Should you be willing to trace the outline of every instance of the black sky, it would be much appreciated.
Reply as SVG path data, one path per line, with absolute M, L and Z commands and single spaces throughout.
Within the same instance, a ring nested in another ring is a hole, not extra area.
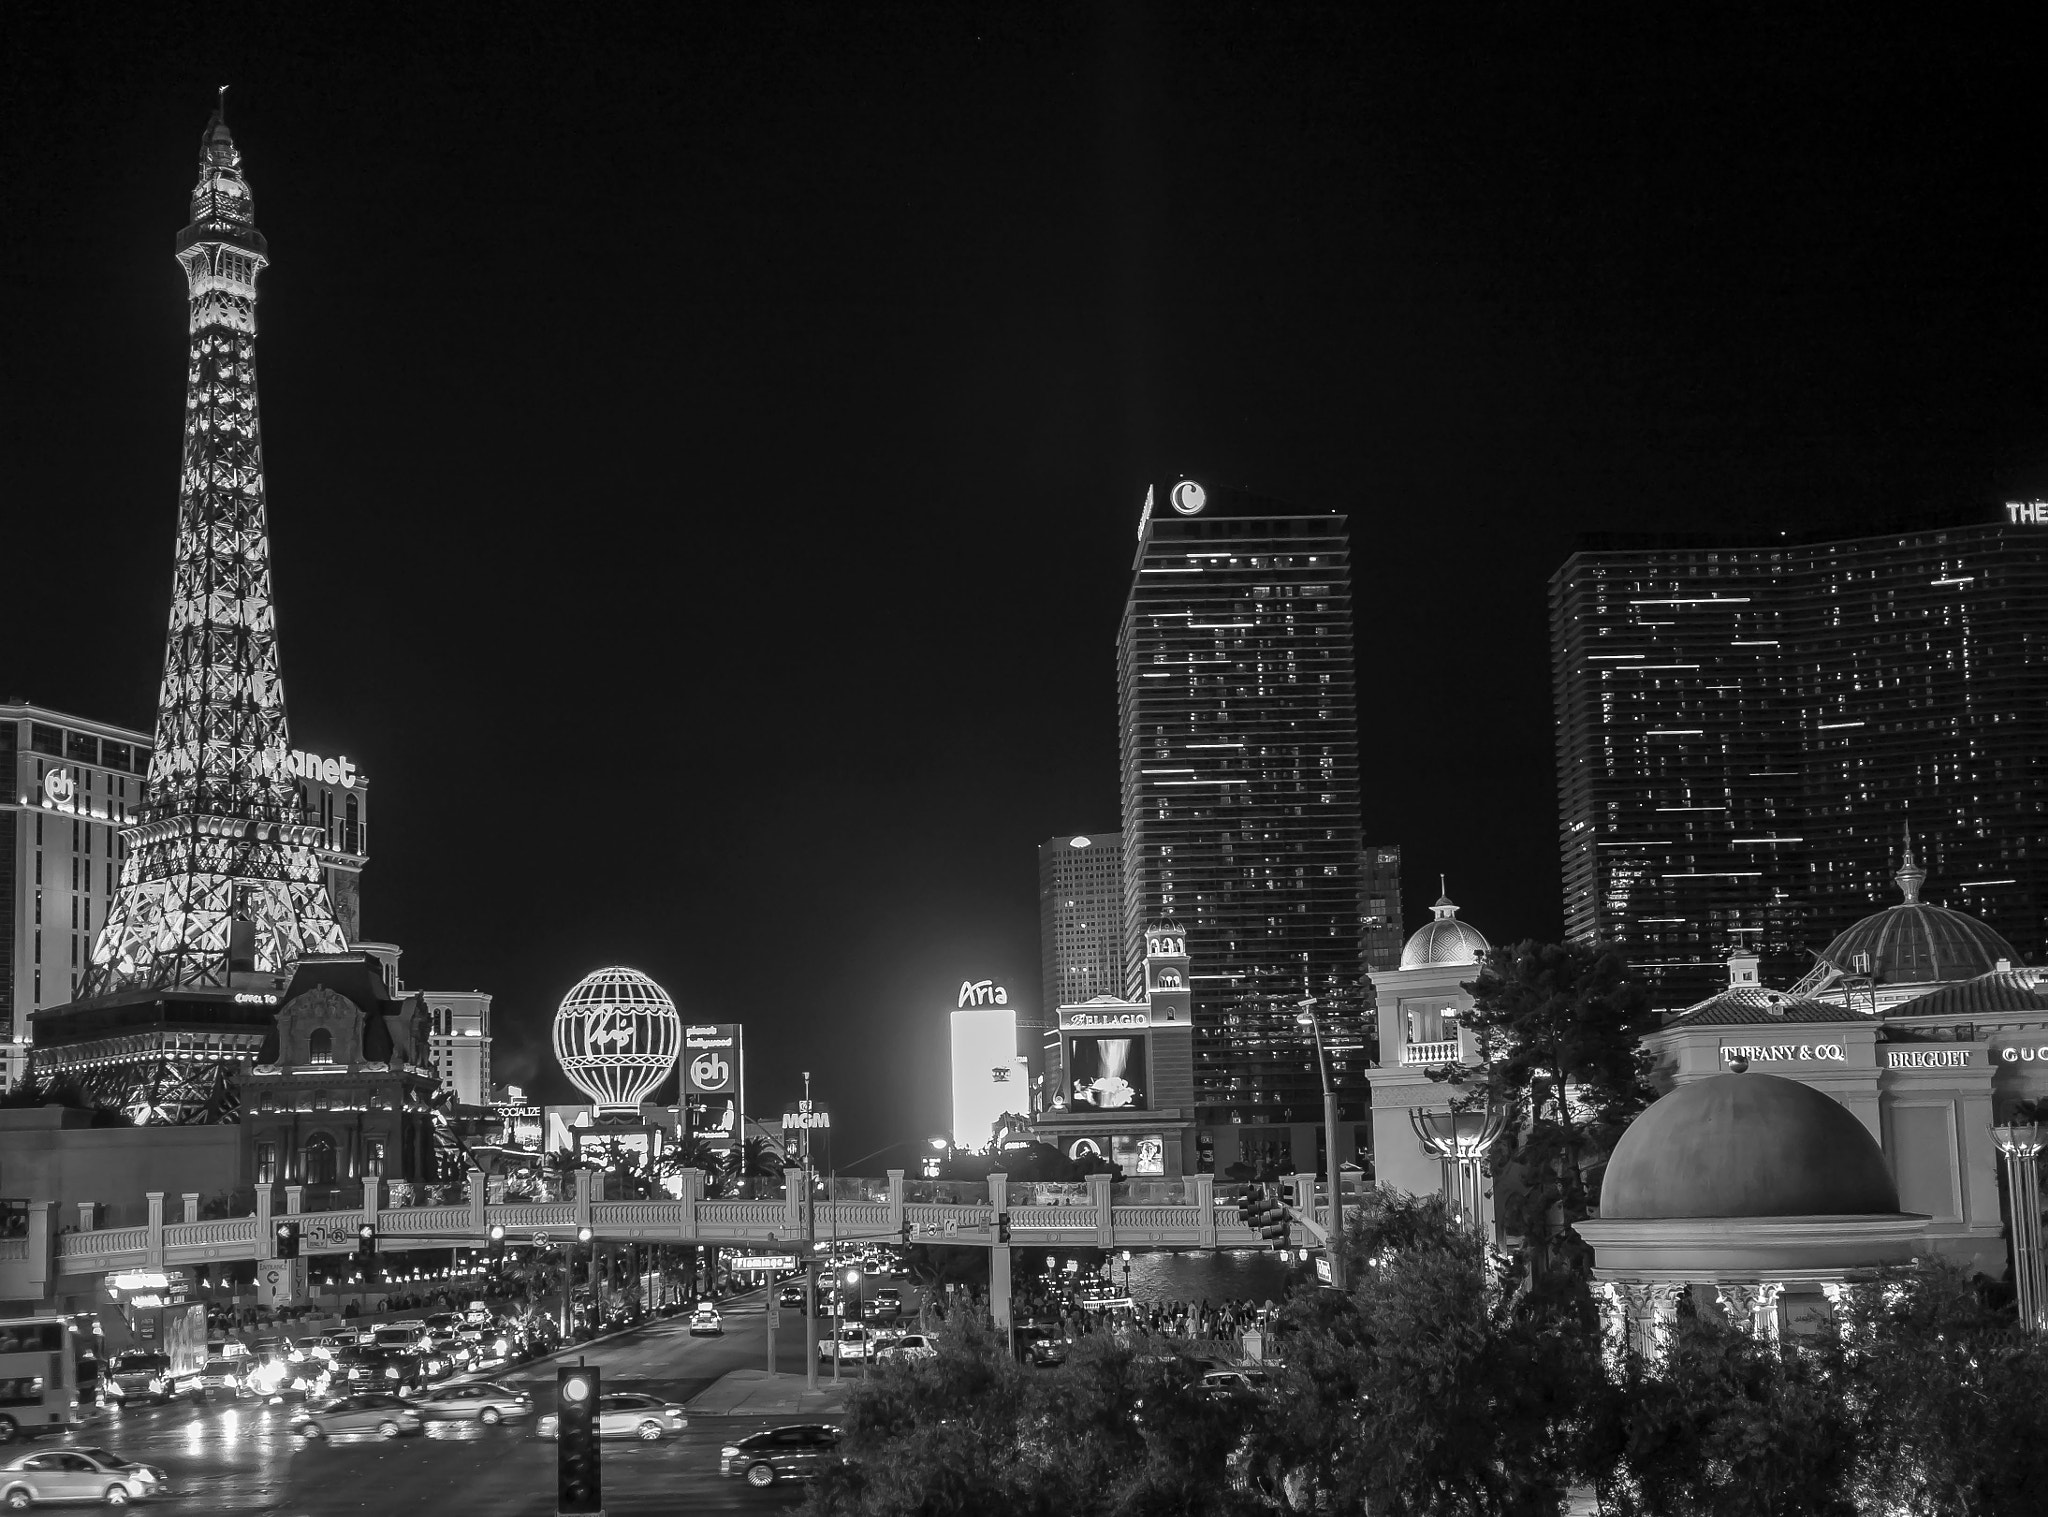
M 274 8 L 0 8 L 0 289 L 6 312 L 2 692 L 144 728 L 153 721 L 175 512 L 186 305 L 172 256 L 214 87 L 222 82 L 274 263 L 263 277 L 260 376 L 280 619 L 295 741 L 357 758 L 374 783 L 365 929 L 403 944 L 411 984 L 496 992 L 499 1077 L 535 1080 L 554 1002 L 585 970 L 620 960 L 654 973 L 692 1018 L 748 1025 L 752 1105 L 767 1110 L 810 1068 L 843 1114 L 842 1157 L 945 1125 L 945 1017 L 960 979 L 995 975 L 1028 1005 L 1037 995 L 1036 842 L 1117 823 L 1112 645 L 1145 481 L 1189 473 L 1351 513 L 1369 834 L 1405 845 L 1414 919 L 1444 870 L 1467 915 L 1497 940 L 1559 931 L 1544 582 L 1584 530 L 1849 531 L 1886 520 L 1986 519 L 2004 499 L 2047 492 L 2039 72 L 2024 37 L 1921 20 L 1658 8 L 809 6 Z

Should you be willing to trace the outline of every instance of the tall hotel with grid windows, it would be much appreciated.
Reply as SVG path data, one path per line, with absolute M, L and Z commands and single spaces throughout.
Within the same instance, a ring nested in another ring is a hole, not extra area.
M 1689 1004 L 1726 984 L 1725 955 L 1738 944 L 1760 952 L 1767 980 L 1796 981 L 1835 934 L 1889 901 L 1906 831 L 1928 870 L 1927 896 L 1983 919 L 2033 961 L 2041 962 L 2048 890 L 2048 526 L 2014 512 L 2008 522 L 1757 548 L 1607 545 L 1571 556 L 1550 582 L 1565 919 L 1572 940 L 1612 942 L 1653 977 L 1661 1005 Z
M 1119 995 L 1125 983 L 1121 833 L 1111 832 L 1057 836 L 1039 846 L 1039 890 L 1041 937 L 1041 1016 L 1036 1022 L 1019 1021 L 1019 1027 L 1040 1031 L 1056 1028 L 1058 1006 L 1079 1004 L 1099 995 Z M 1037 1037 L 1030 1040 L 1036 1054 Z
M 1147 923 L 1184 923 L 1192 986 L 1196 1141 L 1205 1167 L 1315 1165 L 1321 1137 L 1321 1085 L 1313 1043 L 1296 1018 L 1303 994 L 1316 996 L 1339 1093 L 1341 1160 L 1354 1159 L 1367 1106 L 1363 1022 L 1371 991 L 1364 982 L 1358 724 L 1345 517 L 1182 481 L 1157 502 L 1148 496 L 1118 645 L 1126 994 L 1141 991 Z

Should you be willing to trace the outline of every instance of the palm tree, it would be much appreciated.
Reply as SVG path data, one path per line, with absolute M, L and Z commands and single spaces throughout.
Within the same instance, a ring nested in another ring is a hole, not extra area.
M 724 1172 L 742 1193 L 748 1193 L 748 1181 L 759 1178 L 775 1178 L 781 1175 L 783 1156 L 766 1138 L 752 1137 L 726 1151 L 721 1161 Z

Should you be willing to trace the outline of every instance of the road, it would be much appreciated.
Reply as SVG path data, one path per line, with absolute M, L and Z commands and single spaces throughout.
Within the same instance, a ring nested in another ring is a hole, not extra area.
M 361 1513 L 488 1513 L 495 1517 L 553 1517 L 556 1446 L 515 1425 L 430 1424 L 426 1436 L 389 1441 L 367 1436 L 308 1443 L 291 1432 L 291 1406 L 258 1406 L 245 1401 L 115 1410 L 71 1441 L 102 1446 L 167 1469 L 178 1493 L 160 1506 L 194 1512 L 274 1513 L 300 1517 Z M 562 1356 L 486 1376 L 533 1390 L 539 1412 L 553 1410 L 556 1370 L 580 1356 L 601 1370 L 604 1391 L 642 1391 L 685 1402 L 733 1368 L 766 1368 L 766 1321 L 759 1296 L 730 1303 L 724 1338 L 690 1338 L 684 1318 L 665 1320 Z M 735 1438 L 797 1417 L 692 1416 L 684 1434 L 657 1444 L 609 1440 L 602 1446 L 605 1507 L 615 1517 L 675 1512 L 784 1511 L 801 1497 L 799 1486 L 755 1490 L 717 1473 L 719 1446 Z M 778 1369 L 800 1378 L 804 1370 L 802 1318 L 785 1311 L 777 1346 Z M 15 1445 L 10 1456 L 37 1447 Z

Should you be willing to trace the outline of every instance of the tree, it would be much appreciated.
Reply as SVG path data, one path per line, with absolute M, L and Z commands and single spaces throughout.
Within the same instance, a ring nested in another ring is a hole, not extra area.
M 783 1155 L 763 1137 L 751 1137 L 727 1150 L 718 1161 L 723 1173 L 736 1189 L 744 1193 L 748 1191 L 749 1183 L 756 1179 L 774 1179 L 782 1177 Z
M 1470 1106 L 1491 1099 L 1508 1122 L 1492 1163 L 1506 1231 L 1523 1239 L 1540 1280 L 1560 1272 L 1574 1283 L 1585 1278 L 1591 1255 L 1570 1225 L 1591 1214 L 1588 1178 L 1654 1094 L 1647 1082 L 1648 1057 L 1639 1040 L 1658 1024 L 1646 990 L 1612 948 L 1527 941 L 1490 951 L 1469 989 L 1476 999 L 1466 1025 L 1477 1035 L 1483 1065 L 1470 1075 L 1451 1069 L 1445 1077 L 1463 1081 L 1468 1093 L 1453 1105 Z

